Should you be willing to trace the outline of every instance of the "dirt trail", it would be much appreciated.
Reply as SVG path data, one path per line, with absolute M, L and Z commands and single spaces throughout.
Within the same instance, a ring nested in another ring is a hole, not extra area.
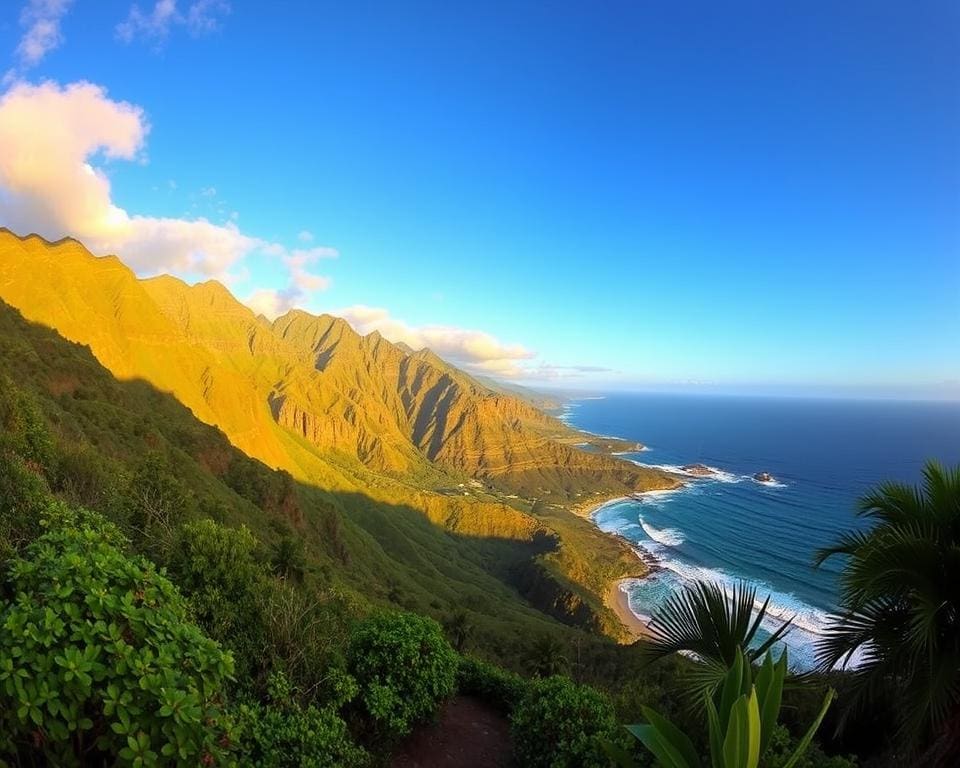
M 510 765 L 511 751 L 508 720 L 498 712 L 477 699 L 459 695 L 446 703 L 435 722 L 418 728 L 398 749 L 390 764 L 392 768 L 505 768 Z

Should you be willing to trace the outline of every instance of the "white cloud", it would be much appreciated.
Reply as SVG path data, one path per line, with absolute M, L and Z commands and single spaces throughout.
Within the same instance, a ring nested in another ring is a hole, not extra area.
M 174 27 L 182 27 L 195 37 L 210 33 L 219 28 L 221 18 L 231 12 L 231 5 L 225 0 L 195 0 L 189 3 L 185 11 L 181 11 L 176 0 L 157 0 L 151 10 L 144 12 L 136 2 L 130 7 L 127 17 L 117 25 L 115 31 L 118 38 L 125 43 L 130 43 L 137 39 L 144 39 L 160 45 L 165 41 Z
M 303 230 L 298 233 L 298 240 L 303 243 L 308 243 L 313 241 L 314 237 L 313 233 L 307 230 Z
M 231 5 L 225 0 L 196 0 L 190 4 L 185 17 L 185 24 L 189 32 L 195 36 L 207 34 L 216 30 L 219 26 L 220 16 L 228 15 L 231 11 Z
M 291 283 L 303 290 L 317 290 L 323 280 L 305 270 L 309 263 L 335 252 L 322 248 L 289 251 L 281 245 L 243 233 L 233 220 L 221 225 L 207 220 L 147 216 L 129 213 L 112 199 L 110 181 L 102 165 L 110 161 L 139 159 L 150 127 L 142 110 L 133 104 L 111 100 L 101 86 L 83 82 L 62 86 L 48 81 L 37 86 L 19 82 L 0 96 L 0 222 L 17 232 L 36 232 L 54 240 L 68 234 L 81 240 L 95 253 L 116 253 L 141 275 L 170 272 L 187 277 L 198 275 L 226 279 L 231 268 L 251 253 L 260 252 L 281 260 L 291 276 Z
M 529 381 L 551 381 L 575 379 L 591 375 L 603 374 L 607 376 L 619 374 L 617 370 L 606 367 L 590 365 L 558 365 L 547 363 L 541 363 L 537 365 L 524 370 L 522 378 Z
M 324 247 L 314 247 L 306 249 L 296 249 L 281 257 L 289 272 L 289 282 L 282 290 L 258 289 L 245 299 L 245 303 L 256 312 L 264 315 L 271 320 L 294 308 L 302 305 L 310 299 L 312 294 L 327 290 L 332 282 L 330 278 L 310 272 L 307 267 L 319 260 L 338 257 L 338 253 L 335 249 Z
M 212 277 L 231 283 L 250 273 L 245 258 L 255 253 L 276 261 L 288 275 L 286 285 L 281 289 L 260 288 L 246 298 L 247 305 L 271 318 L 309 302 L 312 295 L 329 289 L 330 278 L 313 271 L 318 262 L 337 257 L 336 249 L 312 245 L 313 235 L 305 231 L 297 237 L 303 247 L 291 249 L 240 231 L 234 215 L 222 225 L 202 218 L 155 217 L 128 212 L 114 201 L 106 169 L 111 162 L 141 160 L 150 128 L 142 109 L 130 103 L 112 100 L 101 86 L 84 82 L 64 86 L 51 82 L 35 85 L 19 82 L 0 95 L 0 223 L 21 234 L 35 232 L 51 239 L 73 235 L 96 253 L 115 253 L 142 276 L 168 272 L 187 278 Z M 453 363 L 473 371 L 503 377 L 525 377 L 536 369 L 524 363 L 535 355 L 520 344 L 505 344 L 486 332 L 442 325 L 413 326 L 391 316 L 386 309 L 357 305 L 337 312 L 364 334 L 377 330 L 392 341 L 401 341 L 416 349 L 427 347 Z
M 520 363 L 535 356 L 533 352 L 518 344 L 504 344 L 492 335 L 481 331 L 441 325 L 412 326 L 401 320 L 395 318 L 384 308 L 356 305 L 331 312 L 348 321 L 358 332 L 365 335 L 377 330 L 390 341 L 404 343 L 416 350 L 427 348 L 446 360 L 476 372 L 505 377 L 515 377 L 523 375 L 525 369 Z
M 20 71 L 25 70 L 36 65 L 51 51 L 57 48 L 64 41 L 61 29 L 61 20 L 69 9 L 73 0 L 28 0 L 21 10 L 19 22 L 24 31 L 15 52 Z M 5 83 L 13 82 L 20 76 L 17 68 L 8 72 L 4 78 Z

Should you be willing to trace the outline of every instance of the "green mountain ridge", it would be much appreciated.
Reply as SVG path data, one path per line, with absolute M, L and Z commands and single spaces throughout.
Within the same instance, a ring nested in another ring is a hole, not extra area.
M 214 280 L 191 286 L 169 275 L 139 280 L 117 257 L 95 257 L 72 238 L 50 243 L 37 236 L 19 237 L 0 230 L 0 297 L 30 320 L 51 328 L 67 339 L 88 346 L 97 360 L 119 380 L 140 379 L 180 400 L 201 421 L 217 427 L 238 450 L 304 483 L 338 493 L 363 494 L 379 503 L 408 505 L 434 524 L 461 534 L 530 541 L 547 535 L 559 544 L 527 563 L 518 582 L 538 606 L 563 619 L 618 633 L 618 623 L 602 603 L 603 580 L 643 568 L 624 545 L 601 535 L 566 509 L 612 496 L 677 484 L 671 476 L 573 446 L 584 436 L 506 390 L 496 391 L 425 350 L 413 352 L 374 333 L 361 337 L 343 319 L 293 310 L 269 323 L 251 311 Z M 606 562 L 590 565 L 598 551 L 606 553 Z

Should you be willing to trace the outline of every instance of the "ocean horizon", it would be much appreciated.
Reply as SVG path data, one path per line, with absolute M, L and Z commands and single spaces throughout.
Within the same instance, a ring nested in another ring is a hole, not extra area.
M 632 612 L 647 620 L 669 594 L 697 578 L 732 585 L 741 579 L 757 587 L 759 601 L 771 597 L 765 629 L 774 628 L 781 619 L 793 618 L 793 627 L 786 638 L 792 666 L 809 670 L 815 663 L 815 644 L 836 607 L 841 558 L 833 558 L 817 569 L 813 564 L 814 552 L 834 542 L 841 533 L 866 526 L 856 514 L 859 497 L 883 481 L 921 482 L 924 463 L 931 458 L 946 464 L 960 464 L 960 403 L 945 401 L 907 401 L 714 395 L 617 393 L 570 399 L 560 417 L 572 426 L 590 433 L 638 441 L 645 449 L 622 456 L 638 464 L 668 470 L 683 476 L 687 484 L 678 490 L 654 492 L 602 504 L 591 517 L 600 530 L 627 538 L 646 559 L 654 559 L 660 565 L 648 578 L 623 583 Z M 714 473 L 699 477 L 682 469 L 700 463 Z M 762 483 L 753 475 L 765 472 L 773 479 Z

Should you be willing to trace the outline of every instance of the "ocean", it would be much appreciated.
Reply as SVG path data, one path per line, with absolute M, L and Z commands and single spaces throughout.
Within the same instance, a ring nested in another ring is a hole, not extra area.
M 742 578 L 758 587 L 760 600 L 771 595 L 770 614 L 794 619 L 794 628 L 786 638 L 792 666 L 806 670 L 814 664 L 814 644 L 836 604 L 837 582 L 842 563 L 838 557 L 815 569 L 812 563 L 814 551 L 835 541 L 839 533 L 865 525 L 855 514 L 858 497 L 885 479 L 918 483 L 926 459 L 936 459 L 946 464 L 960 464 L 960 403 L 639 394 L 613 394 L 602 397 L 570 400 L 562 417 L 572 426 L 596 434 L 637 440 L 647 449 L 624 457 L 641 464 L 677 471 L 684 465 L 701 463 L 718 471 L 708 478 L 689 477 L 687 486 L 677 491 L 646 494 L 642 499 L 614 501 L 597 511 L 593 519 L 602 530 L 624 536 L 663 566 L 651 578 L 626 584 L 631 609 L 641 617 L 649 617 L 664 597 L 691 579 L 705 579 L 731 584 Z M 776 482 L 762 483 L 752 479 L 756 472 L 769 472 Z

